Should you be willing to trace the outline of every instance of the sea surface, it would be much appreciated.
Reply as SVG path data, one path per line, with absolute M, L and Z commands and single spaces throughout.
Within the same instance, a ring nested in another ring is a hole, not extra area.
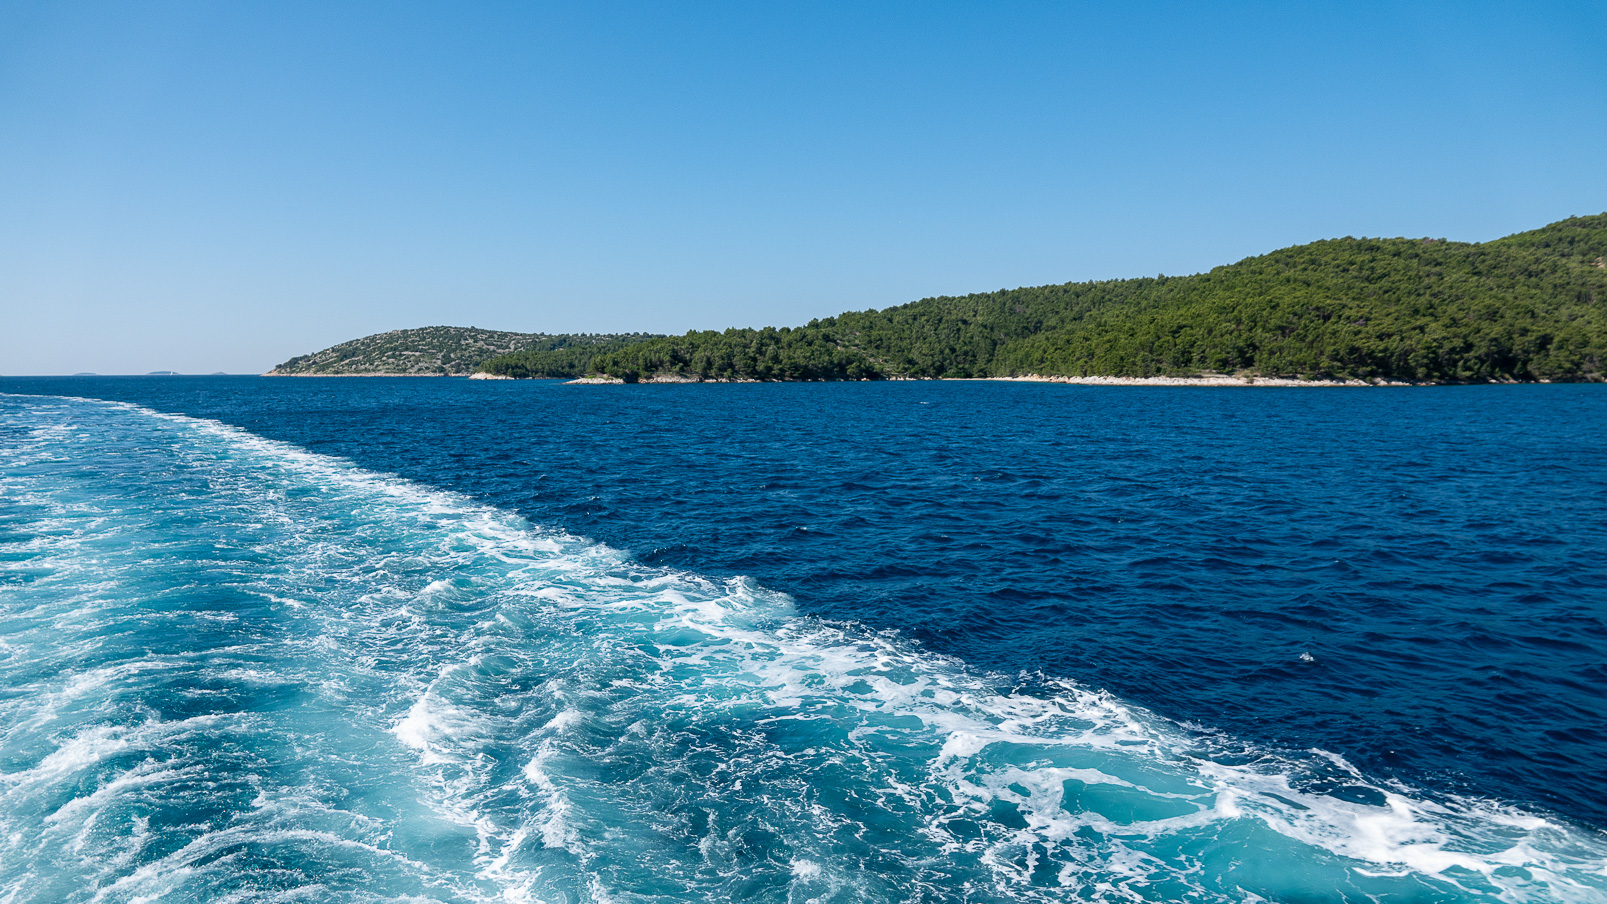
M 1095 387 L 979 382 L 644 386 L 381 378 L 0 378 L 0 902 L 1296 901 L 1300 902 L 1607 901 L 1607 387 L 1554 385 L 1350 389 Z

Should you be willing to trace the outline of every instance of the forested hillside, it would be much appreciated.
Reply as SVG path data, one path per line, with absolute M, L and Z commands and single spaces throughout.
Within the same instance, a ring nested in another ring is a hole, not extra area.
M 593 372 L 593 359 L 597 356 L 622 350 L 629 346 L 661 337 L 653 333 L 608 335 L 567 335 L 547 337 L 525 349 L 485 361 L 477 369 L 483 372 L 517 379 L 571 377 Z
M 843 314 L 796 328 L 733 329 L 637 342 L 596 355 L 593 371 L 631 381 L 662 374 L 700 379 L 813 380 L 1031 375 L 1112 376 L 1189 375 L 1208 372 L 1315 378 L 1399 379 L 1416 381 L 1603 380 L 1607 354 L 1607 214 L 1565 220 L 1538 230 L 1480 244 L 1431 239 L 1336 239 L 1292 247 L 1191 276 L 1074 283 L 923 300 L 885 310 Z
M 492 357 L 514 355 L 514 360 L 496 373 L 511 376 L 564 376 L 587 372 L 593 353 L 604 350 L 616 350 L 630 343 L 653 338 L 650 334 L 529 334 L 486 330 L 470 327 L 435 326 L 386 332 L 346 342 L 311 354 L 295 357 L 271 370 L 268 375 L 468 375 Z

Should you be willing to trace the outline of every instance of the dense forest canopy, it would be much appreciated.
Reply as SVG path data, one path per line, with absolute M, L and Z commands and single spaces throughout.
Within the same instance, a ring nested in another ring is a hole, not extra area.
M 591 358 L 592 371 L 630 381 L 666 375 L 703 380 L 836 380 L 1033 375 L 1132 377 L 1221 373 L 1310 378 L 1398 379 L 1414 381 L 1603 380 L 1607 347 L 1607 214 L 1565 220 L 1538 230 L 1480 244 L 1431 239 L 1334 239 L 1288 248 L 1195 275 L 1074 283 L 923 300 L 879 311 L 850 312 L 795 328 L 734 329 L 623 343 Z M 494 358 L 484 368 L 510 374 L 508 359 Z
M 601 355 L 621 350 L 631 345 L 661 337 L 654 334 L 635 334 L 554 336 L 520 351 L 496 357 L 482 363 L 477 370 L 499 376 L 518 378 L 542 378 L 574 377 L 593 372 L 593 359 Z

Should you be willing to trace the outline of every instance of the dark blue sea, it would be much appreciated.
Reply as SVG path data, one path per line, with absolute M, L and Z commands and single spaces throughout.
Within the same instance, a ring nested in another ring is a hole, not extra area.
M 1280 901 L 1607 901 L 1607 386 L 1565 385 L 1355 389 L 1099 387 L 981 382 L 623 386 L 434 379 L 0 378 L 0 902 Z

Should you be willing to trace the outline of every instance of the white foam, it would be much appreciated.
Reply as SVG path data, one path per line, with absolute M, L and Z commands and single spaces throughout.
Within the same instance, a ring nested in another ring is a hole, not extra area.
M 15 773 L 0 774 L 0 783 L 14 787 L 54 783 L 67 775 L 85 769 L 129 748 L 131 743 L 125 730 L 112 726 L 91 728 L 66 741 L 31 768 Z
M 610 885 L 590 863 L 647 855 L 654 834 L 628 820 L 632 798 L 665 788 L 605 787 L 574 772 L 611 744 L 645 746 L 664 757 L 682 756 L 678 731 L 732 746 L 717 778 L 662 762 L 673 781 L 702 782 L 687 793 L 729 793 L 736 818 L 764 819 L 789 850 L 782 864 L 793 881 L 839 883 L 857 867 L 832 841 L 865 830 L 816 800 L 781 800 L 791 776 L 851 774 L 906 814 L 910 835 L 932 841 L 927 855 L 975 861 L 991 872 L 992 890 L 1010 898 L 1033 896 L 1046 868 L 1062 886 L 1044 894 L 1128 895 L 1135 883 L 1168 876 L 1210 900 L 1195 864 L 1167 862 L 1154 851 L 1186 848 L 1198 839 L 1255 829 L 1340 859 L 1359 876 L 1417 875 L 1442 886 L 1517 901 L 1537 894 L 1558 899 L 1607 900 L 1607 860 L 1601 840 L 1551 820 L 1480 801 L 1442 800 L 1370 780 L 1337 754 L 1311 753 L 1380 795 L 1380 807 L 1304 790 L 1296 778 L 1309 764 L 1267 754 L 1246 765 L 1225 765 L 1203 756 L 1189 731 L 1105 694 L 1047 681 L 1039 694 L 1001 693 L 995 682 L 889 635 L 798 617 L 790 599 L 743 580 L 719 582 L 638 565 L 608 547 L 534 528 L 510 513 L 211 423 L 154 415 L 244 456 L 237 491 L 290 534 L 288 561 L 315 586 L 338 588 L 296 610 L 322 633 L 303 642 L 337 670 L 316 684 L 333 700 L 371 714 L 417 762 L 417 781 L 437 813 L 476 832 L 478 875 L 508 901 L 536 900 L 557 881 L 606 897 Z M 128 748 L 127 737 L 110 728 L 76 734 L 32 769 L 0 778 L 0 792 L 32 782 L 48 785 Z M 263 493 L 265 484 L 292 479 L 321 488 L 326 504 L 351 515 L 347 536 L 298 525 L 292 500 Z M 517 701 L 501 698 L 498 669 L 522 656 L 552 660 L 551 679 Z M 145 779 L 129 773 L 57 811 L 57 822 L 83 824 L 102 802 Z M 717 871 L 738 868 L 737 853 L 711 816 L 697 856 Z M 110 665 L 54 692 L 63 700 L 136 675 Z M 826 736 L 801 747 L 770 740 L 765 732 L 813 724 Z M 613 740 L 588 740 L 590 719 L 635 719 Z M 155 896 L 170 888 L 144 864 L 127 890 Z M 495 785 L 500 756 L 522 764 L 512 785 Z M 173 855 L 161 861 L 180 880 L 200 857 Z M 261 684 L 274 678 L 236 668 L 223 674 Z M 454 622 L 451 606 L 471 604 L 477 615 Z M 376 699 L 355 699 L 359 687 L 382 687 Z M 740 736 L 731 725 L 760 727 Z
M 931 772 L 957 801 L 980 813 L 996 800 L 1018 806 L 1028 829 L 984 858 L 1020 880 L 1028 873 L 1008 860 L 1003 850 L 1039 842 L 1065 842 L 1087 828 L 1109 835 L 1155 837 L 1251 817 L 1282 835 L 1362 864 L 1399 867 L 1461 887 L 1448 873 L 1458 869 L 1482 876 L 1490 886 L 1521 897 L 1523 881 L 1511 882 L 1499 871 L 1517 866 L 1551 883 L 1552 894 L 1602 895 L 1603 887 L 1582 885 L 1574 877 L 1607 873 L 1601 845 L 1573 836 L 1590 854 L 1581 860 L 1539 843 L 1545 833 L 1574 834 L 1534 815 L 1498 822 L 1527 836 L 1512 840 L 1487 831 L 1488 813 L 1478 808 L 1453 809 L 1386 790 L 1384 808 L 1296 790 L 1289 781 L 1299 764 L 1265 757 L 1255 766 L 1231 767 L 1177 754 L 1190 746 L 1186 736 L 1163 721 L 1106 697 L 1067 686 L 1060 696 L 1045 698 L 995 694 L 963 674 L 935 670 L 917 653 L 872 640 L 867 654 L 865 639 L 836 636 L 831 628 L 794 623 L 769 639 L 745 625 L 718 622 L 724 605 L 688 605 L 676 595 L 664 597 L 673 610 L 663 624 L 694 628 L 735 645 L 670 656 L 670 662 L 707 664 L 725 655 L 741 659 L 734 672 L 757 675 L 768 705 L 781 710 L 806 708 L 827 693 L 843 694 L 837 702 L 872 711 L 914 715 L 943 739 Z M 1143 758 L 1142 770 L 1166 769 L 1194 793 L 1157 790 L 1095 770 L 1041 766 L 982 767 L 977 761 L 1002 745 L 1029 745 L 1112 751 Z M 1190 812 L 1170 817 L 1117 823 L 1093 812 L 1071 813 L 1064 805 L 1062 788 L 1067 780 L 1139 790 L 1151 799 L 1187 802 Z M 1318 753 L 1362 782 L 1365 778 L 1340 756 Z M 686 707 L 699 702 L 695 694 L 683 694 L 675 702 Z M 1127 851 L 1128 867 L 1145 858 L 1141 852 Z M 1272 792 L 1300 806 L 1285 806 L 1263 792 Z M 1103 866 L 1118 871 L 1127 867 L 1108 859 Z M 897 681 L 886 673 L 902 665 Z
M 454 663 L 442 667 L 438 678 L 428 686 L 391 730 L 402 743 L 420 752 L 424 765 L 435 765 L 460 761 L 453 751 L 456 741 L 476 731 L 481 721 L 475 712 L 443 700 L 437 693 L 437 685 L 461 669 L 472 667 L 473 661 L 466 663 Z

